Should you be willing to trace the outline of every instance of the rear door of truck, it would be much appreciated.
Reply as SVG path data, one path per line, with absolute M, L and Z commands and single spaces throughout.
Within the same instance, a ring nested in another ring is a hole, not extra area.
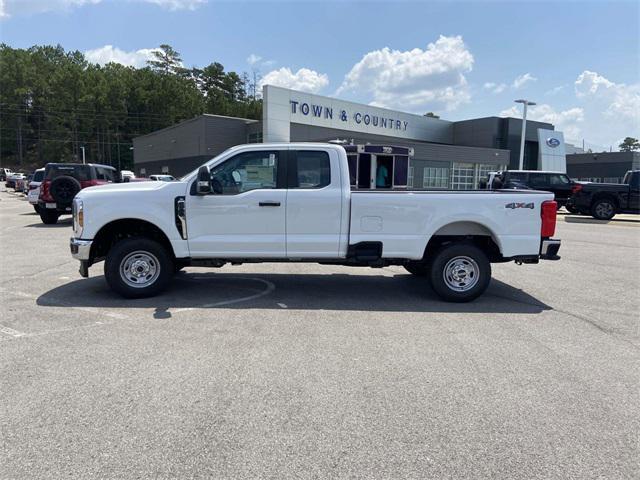
M 287 172 L 286 229 L 286 252 L 288 258 L 337 258 L 341 256 L 341 251 L 346 249 L 346 237 L 348 233 L 348 211 L 344 188 L 343 173 L 341 167 L 341 158 L 337 149 L 311 146 L 290 149 Z

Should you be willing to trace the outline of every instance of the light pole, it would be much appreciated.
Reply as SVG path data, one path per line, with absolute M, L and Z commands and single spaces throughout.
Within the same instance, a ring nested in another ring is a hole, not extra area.
M 85 147 L 83 146 L 80 147 L 82 151 L 82 158 L 83 164 L 87 163 L 85 161 Z
M 531 102 L 527 100 L 523 99 L 515 100 L 515 103 L 520 103 L 524 104 L 522 125 L 520 150 L 519 159 L 519 170 L 523 170 L 524 151 L 526 130 L 526 124 L 527 108 L 530 104 L 532 106 L 537 104 L 535 102 Z

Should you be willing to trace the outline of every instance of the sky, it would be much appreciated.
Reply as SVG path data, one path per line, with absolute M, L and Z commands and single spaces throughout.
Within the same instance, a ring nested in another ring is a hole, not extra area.
M 490 116 L 522 116 L 521 107 L 513 101 L 523 97 L 538 104 L 529 109 L 528 118 L 553 123 L 569 142 L 614 150 L 625 136 L 640 137 L 640 1 L 547 1 L 543 2 L 451 1 L 420 2 L 396 1 L 323 1 L 113 0 L 0 0 L 0 41 L 16 48 L 58 43 L 68 50 L 80 50 L 94 63 L 116 62 L 141 67 L 160 44 L 170 44 L 181 53 L 185 67 L 204 66 L 217 60 L 228 70 L 259 73 L 262 82 L 419 114 L 434 112 L 448 121 Z

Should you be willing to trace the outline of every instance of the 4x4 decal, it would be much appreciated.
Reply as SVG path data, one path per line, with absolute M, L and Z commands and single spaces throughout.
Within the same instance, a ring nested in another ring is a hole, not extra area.
M 515 209 L 520 208 L 525 208 L 534 209 L 534 204 L 533 202 L 527 203 L 517 203 L 513 202 L 505 205 L 505 208 Z

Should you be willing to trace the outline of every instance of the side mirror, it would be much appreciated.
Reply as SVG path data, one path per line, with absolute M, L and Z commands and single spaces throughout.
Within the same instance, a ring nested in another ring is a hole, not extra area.
M 210 174 L 209 169 L 205 166 L 201 166 L 198 171 L 196 183 L 196 193 L 199 195 L 207 195 L 212 192 L 210 178 Z

